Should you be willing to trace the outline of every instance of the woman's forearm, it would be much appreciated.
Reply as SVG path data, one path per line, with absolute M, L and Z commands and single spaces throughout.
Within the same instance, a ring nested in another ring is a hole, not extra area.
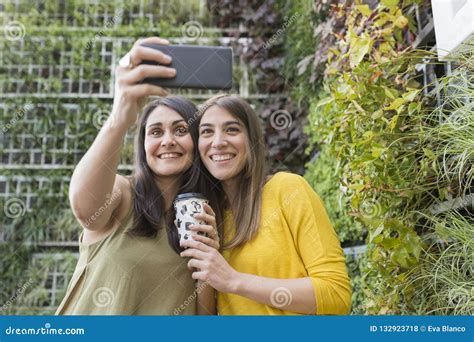
M 235 277 L 234 285 L 231 293 L 239 295 L 263 304 L 283 310 L 306 314 L 315 314 L 317 305 L 312 282 L 310 278 L 285 279 L 271 278 L 236 272 Z
M 197 315 L 216 315 L 217 313 L 216 307 L 215 290 L 208 284 L 204 282 L 198 281 L 197 292 Z

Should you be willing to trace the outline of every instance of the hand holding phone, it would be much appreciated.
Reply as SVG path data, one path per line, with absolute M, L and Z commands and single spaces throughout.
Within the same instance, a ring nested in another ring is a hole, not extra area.
M 166 96 L 167 91 L 161 87 L 142 82 L 144 77 L 156 77 L 162 79 L 173 77 L 177 74 L 175 69 L 169 67 L 170 59 L 159 51 L 143 47 L 142 44 L 153 44 L 165 46 L 170 43 L 166 40 L 158 37 L 149 37 L 135 41 L 130 51 L 123 57 L 114 71 L 115 75 L 114 98 L 113 106 L 111 116 L 115 125 L 117 125 L 127 128 L 136 122 L 137 116 L 144 104 L 148 96 Z M 153 60 L 160 63 L 160 67 L 149 65 L 139 65 L 144 60 Z

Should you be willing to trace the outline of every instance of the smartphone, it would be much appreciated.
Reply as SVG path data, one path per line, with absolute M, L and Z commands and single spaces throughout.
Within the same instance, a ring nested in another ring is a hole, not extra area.
M 143 82 L 157 85 L 162 87 L 175 88 L 185 88 L 224 90 L 232 88 L 232 64 L 233 58 L 232 49 L 228 47 L 180 45 L 141 44 L 144 46 L 156 49 L 172 57 L 172 63 L 164 66 L 176 68 L 176 76 L 173 78 L 146 78 Z M 143 61 L 142 64 L 161 65 L 155 61 Z

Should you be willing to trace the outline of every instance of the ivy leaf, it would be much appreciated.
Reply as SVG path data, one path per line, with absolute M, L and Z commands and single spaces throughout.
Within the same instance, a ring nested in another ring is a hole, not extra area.
M 393 101 L 392 102 L 386 109 L 389 110 L 397 110 L 400 106 L 406 102 L 404 98 L 398 98 Z
M 391 119 L 388 127 L 390 127 L 388 128 L 392 130 L 396 127 L 398 120 L 399 116 L 398 114 L 396 115 Z
M 395 95 L 389 88 L 384 86 L 383 88 L 386 96 L 393 100 L 395 99 Z
M 367 34 L 363 34 L 360 36 L 353 36 L 351 40 L 350 57 L 350 66 L 353 68 L 359 64 L 370 49 L 372 40 L 370 38 Z
M 384 227 L 383 223 L 382 225 L 381 223 L 376 230 L 371 234 L 370 233 L 369 243 L 370 243 L 383 231 Z
M 378 158 L 388 149 L 381 147 L 377 146 L 373 146 L 372 149 L 372 155 L 374 158 Z
M 413 90 L 408 92 L 407 92 L 402 95 L 403 99 L 404 99 L 408 102 L 410 102 L 414 100 L 418 94 L 419 92 L 419 90 Z
M 396 249 L 392 252 L 391 256 L 391 260 L 397 264 L 405 268 L 407 268 L 409 267 L 408 258 L 409 257 L 407 251 L 404 249 Z
M 415 102 L 411 103 L 410 103 L 408 107 L 408 112 L 410 115 L 414 113 L 418 110 L 419 110 L 420 104 Z
M 372 12 L 369 7 L 368 5 L 358 5 L 354 7 L 363 15 L 368 17 L 369 16 L 373 13 Z
M 399 16 L 398 16 L 394 22 L 394 25 L 400 28 L 404 28 L 408 23 L 408 19 L 405 16 L 401 15 Z
M 383 110 L 380 109 L 376 111 L 372 114 L 371 118 L 374 120 L 376 120 L 383 116 Z
M 399 0 L 381 0 L 382 5 L 383 5 L 391 10 L 396 8 L 398 5 Z
M 397 238 L 388 237 L 388 238 L 383 239 L 380 244 L 386 249 L 393 249 L 394 247 L 398 247 L 400 244 L 400 240 Z

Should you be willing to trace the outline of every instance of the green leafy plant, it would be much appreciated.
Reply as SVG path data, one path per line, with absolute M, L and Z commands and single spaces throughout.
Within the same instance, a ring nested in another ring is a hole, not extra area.
M 347 10 L 345 35 L 329 51 L 328 63 L 325 72 L 324 93 L 310 107 L 310 123 L 307 131 L 313 144 L 322 144 L 341 166 L 340 183 L 344 196 L 350 207 L 349 213 L 358 219 L 368 231 L 368 269 L 374 276 L 374 281 L 366 291 L 366 310 L 370 313 L 400 313 L 403 308 L 400 304 L 404 294 L 399 292 L 405 280 L 407 270 L 417 264 L 422 248 L 422 242 L 415 230 L 416 217 L 413 209 L 423 202 L 426 190 L 413 186 L 413 176 L 419 172 L 416 147 L 419 143 L 420 131 L 425 124 L 423 120 L 420 86 L 414 78 L 416 74 L 415 64 L 427 56 L 424 52 L 410 51 L 403 48 L 403 33 L 407 28 L 409 20 L 395 2 L 381 2 L 375 9 L 357 2 L 353 7 L 338 7 L 340 11 Z

